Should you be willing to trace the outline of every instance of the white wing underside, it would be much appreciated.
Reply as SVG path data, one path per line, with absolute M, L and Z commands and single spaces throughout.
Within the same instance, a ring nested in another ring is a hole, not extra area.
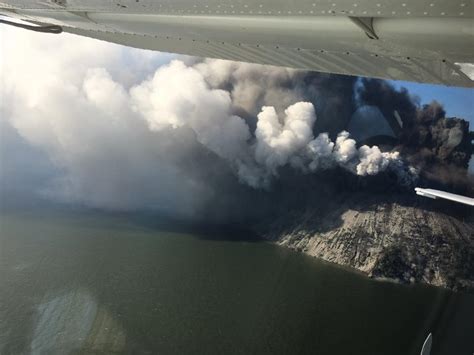
M 0 14 L 41 24 L 58 24 L 67 32 L 136 47 L 175 53 L 281 66 L 333 73 L 470 87 L 474 87 L 474 0 L 350 0 L 270 0 L 252 1 L 210 0 L 206 1 L 176 0 L 124 0 L 118 1 L 78 0 L 12 1 L 0 1 Z

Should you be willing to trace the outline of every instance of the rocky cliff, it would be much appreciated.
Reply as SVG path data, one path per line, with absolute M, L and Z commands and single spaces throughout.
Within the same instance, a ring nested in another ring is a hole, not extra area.
M 401 115 L 403 123 L 394 147 L 390 141 L 379 142 L 383 148 L 398 150 L 405 160 L 419 172 L 416 183 L 402 184 L 387 173 L 361 178 L 352 176 L 342 170 L 328 171 L 318 176 L 288 177 L 282 172 L 280 186 L 276 186 L 273 195 L 279 196 L 273 216 L 267 219 L 259 230 L 264 237 L 280 244 L 332 262 L 357 269 L 374 278 L 389 279 L 405 283 L 424 283 L 456 290 L 474 290 L 474 208 L 450 202 L 428 199 L 416 195 L 413 190 L 414 186 L 429 187 L 470 196 L 474 196 L 474 177 L 468 173 L 468 164 L 474 150 L 468 121 L 457 118 L 446 118 L 443 107 L 436 102 L 418 108 L 405 91 L 397 92 L 386 83 L 374 80 L 364 79 L 362 84 L 374 87 L 361 93 L 361 101 L 379 107 L 386 118 L 396 110 Z
M 412 194 L 388 194 L 343 193 L 329 203 L 324 204 L 324 208 L 308 207 L 302 210 L 280 214 L 269 223 L 263 232 L 264 237 L 279 244 L 325 260 L 357 269 L 374 278 L 395 280 L 404 283 L 424 283 L 456 290 L 474 290 L 474 225 L 472 209 L 440 201 L 427 200 Z

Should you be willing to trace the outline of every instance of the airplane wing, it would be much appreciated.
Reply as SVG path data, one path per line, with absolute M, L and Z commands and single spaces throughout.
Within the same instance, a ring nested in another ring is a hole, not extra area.
M 287 0 L 103 0 L 1 0 L 0 14 L 40 24 L 59 25 L 67 32 L 135 47 L 191 55 L 281 66 L 334 73 L 469 87 L 474 87 L 474 0 Z
M 440 198 L 450 200 L 455 202 L 462 203 L 467 205 L 474 206 L 474 198 L 472 198 L 443 191 L 432 189 L 425 189 L 416 187 L 415 191 L 418 195 L 434 199 Z

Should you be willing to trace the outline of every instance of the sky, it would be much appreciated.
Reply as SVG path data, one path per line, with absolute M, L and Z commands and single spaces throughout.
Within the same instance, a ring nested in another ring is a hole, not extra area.
M 387 169 L 399 169 L 404 165 L 397 152 L 381 152 L 377 146 L 360 149 L 349 135 L 342 133 L 333 141 L 325 134 L 314 137 L 312 128 L 321 109 L 308 102 L 308 91 L 298 79 L 302 74 L 290 69 L 215 60 L 196 60 L 189 57 L 132 48 L 68 34 L 54 35 L 33 33 L 20 29 L 0 27 L 0 183 L 4 193 L 20 194 L 108 209 L 156 209 L 189 217 L 207 205 L 215 205 L 225 200 L 222 196 L 249 191 L 268 189 L 279 176 L 280 169 L 287 166 L 303 175 L 337 165 L 359 176 L 374 175 Z M 435 99 L 444 104 L 448 114 L 468 119 L 473 124 L 473 90 L 429 85 L 395 82 L 395 86 L 405 86 L 425 104 Z M 326 82 L 334 97 L 328 96 L 332 109 L 338 109 L 338 86 Z M 352 81 L 333 76 L 333 81 L 345 85 Z M 326 97 L 319 87 L 311 95 Z M 224 89 L 232 82 L 232 90 Z
M 418 96 L 420 100 L 420 104 L 429 104 L 433 99 L 443 104 L 447 117 L 456 117 L 466 119 L 470 124 L 470 130 L 474 131 L 474 88 L 468 88 L 454 87 L 439 85 L 400 81 L 390 80 L 389 82 L 397 88 L 405 87 L 411 94 Z M 470 173 L 474 173 L 474 159 L 471 158 L 469 169 Z
M 469 121 L 471 126 L 471 130 L 474 130 L 474 89 L 472 88 L 451 87 L 447 86 L 400 81 L 392 81 L 390 82 L 397 88 L 405 87 L 411 93 L 419 96 L 421 104 L 428 104 L 434 99 L 442 103 L 446 111 L 448 117 L 457 117 L 465 119 Z

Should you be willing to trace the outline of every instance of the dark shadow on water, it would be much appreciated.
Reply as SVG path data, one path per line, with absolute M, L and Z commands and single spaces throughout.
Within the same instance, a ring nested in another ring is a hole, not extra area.
M 145 211 L 131 212 L 118 212 L 87 208 L 73 207 L 65 205 L 54 205 L 50 204 L 41 207 L 35 206 L 30 208 L 8 209 L 4 209 L 0 208 L 0 213 L 5 213 L 18 215 L 22 215 L 26 218 L 31 215 L 37 217 L 42 215 L 46 218 L 53 216 L 58 217 L 63 217 L 68 219 L 73 215 L 78 221 L 83 219 L 83 223 L 87 223 L 87 221 L 102 220 L 108 221 L 109 227 L 113 229 L 130 228 L 151 232 L 188 234 L 203 240 L 207 240 L 245 242 L 263 242 L 264 240 L 253 230 L 251 222 L 233 223 L 209 223 L 184 219 L 166 215 L 156 212 Z M 73 224 L 79 222 L 70 220 Z
M 239 242 L 243 241 L 248 242 L 261 242 L 264 240 L 256 234 L 251 228 L 243 224 L 228 224 L 208 223 L 192 221 L 188 221 L 171 217 L 166 217 L 151 213 L 145 212 L 146 213 L 134 214 L 124 213 L 123 215 L 115 213 L 111 215 L 120 218 L 122 217 L 134 226 L 153 231 L 191 234 L 195 237 L 204 240 L 232 241 Z

